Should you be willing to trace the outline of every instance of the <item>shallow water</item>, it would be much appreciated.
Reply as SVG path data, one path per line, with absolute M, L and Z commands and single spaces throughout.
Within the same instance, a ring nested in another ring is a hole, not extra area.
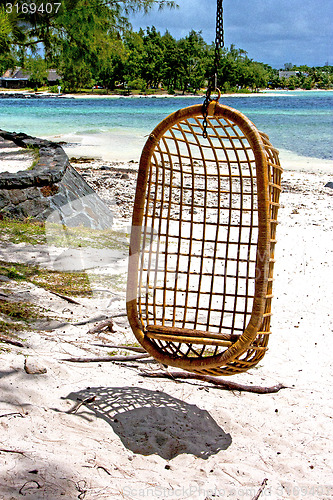
M 92 156 L 100 156 L 107 159 L 127 160 L 137 158 L 149 132 L 167 115 L 182 107 L 204 102 L 202 97 L 167 97 L 146 98 L 132 97 L 126 98 L 45 99 L 36 100 L 20 99 L 0 99 L 1 128 L 9 131 L 24 132 L 28 134 L 43 137 L 53 137 L 79 144 L 81 149 L 73 147 L 72 152 Z M 265 131 L 270 137 L 272 144 L 279 149 L 287 150 L 298 155 L 323 159 L 332 159 L 332 113 L 333 91 L 290 92 L 268 93 L 250 96 L 235 95 L 221 98 L 221 103 L 236 108 L 247 115 L 259 129 Z

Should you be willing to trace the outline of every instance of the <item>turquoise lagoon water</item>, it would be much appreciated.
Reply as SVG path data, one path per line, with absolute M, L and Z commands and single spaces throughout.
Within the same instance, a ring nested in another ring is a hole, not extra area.
M 0 99 L 0 128 L 9 131 L 24 132 L 30 135 L 45 137 L 58 137 L 90 146 L 90 156 L 98 155 L 98 150 L 102 143 L 104 148 L 127 151 L 132 155 L 139 154 L 139 150 L 145 141 L 145 137 L 165 116 L 182 107 L 204 102 L 202 97 L 182 97 L 82 98 L 72 99 L 63 98 L 41 99 L 4 99 Z M 272 143 L 275 147 L 292 152 L 298 155 L 324 159 L 332 159 L 332 113 L 333 91 L 290 92 L 267 93 L 251 96 L 234 96 L 222 97 L 220 102 L 235 108 L 244 113 L 254 122 L 259 129 L 269 134 Z

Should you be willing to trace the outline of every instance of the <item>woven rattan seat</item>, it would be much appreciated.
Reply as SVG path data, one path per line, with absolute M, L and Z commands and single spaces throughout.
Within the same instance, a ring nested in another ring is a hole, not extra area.
M 142 153 L 139 169 L 132 224 L 127 295 L 128 318 L 134 333 L 141 344 L 149 353 L 162 363 L 202 374 L 230 375 L 247 370 L 259 362 L 265 354 L 270 333 L 270 324 L 275 238 L 282 169 L 279 163 L 277 150 L 272 147 L 267 136 L 259 132 L 250 120 L 236 110 L 212 101 L 208 109 L 207 139 L 202 136 L 202 105 L 197 105 L 182 109 L 165 118 L 149 136 Z

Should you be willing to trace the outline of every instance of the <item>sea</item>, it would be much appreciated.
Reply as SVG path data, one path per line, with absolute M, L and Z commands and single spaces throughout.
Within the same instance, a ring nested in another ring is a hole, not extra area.
M 143 97 L 48 98 L 30 99 L 0 98 L 0 128 L 9 131 L 24 132 L 30 135 L 66 142 L 65 149 L 69 156 L 83 156 L 120 161 L 136 161 L 148 135 L 163 118 L 180 108 L 204 102 L 202 96 L 183 97 L 177 96 L 164 97 L 141 96 Z M 266 91 L 253 95 L 235 94 L 221 97 L 221 103 L 237 109 L 249 117 L 260 130 L 268 134 L 273 145 L 281 151 L 300 156 L 328 160 L 333 160 L 332 142 L 333 130 L 332 124 L 333 91 Z

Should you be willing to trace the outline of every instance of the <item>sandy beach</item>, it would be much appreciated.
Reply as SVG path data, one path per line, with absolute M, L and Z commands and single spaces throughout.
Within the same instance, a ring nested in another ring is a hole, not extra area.
M 48 319 L 42 319 L 30 330 L 22 332 L 23 347 L 1 343 L 0 462 L 0 500 L 11 500 L 23 498 L 55 500 L 80 498 L 84 500 L 158 498 L 213 500 L 218 499 L 254 499 L 260 490 L 260 498 L 283 499 L 333 499 L 332 467 L 332 315 L 332 229 L 333 189 L 324 186 L 331 180 L 329 162 L 290 156 L 284 173 L 276 256 L 272 328 L 269 350 L 261 364 L 248 373 L 232 377 L 233 381 L 249 385 L 270 386 L 281 383 L 287 387 L 274 394 L 258 394 L 217 389 L 203 382 L 143 378 L 140 371 L 160 368 L 150 361 L 73 363 L 65 360 L 71 357 L 105 357 L 109 354 L 132 354 L 111 346 L 136 344 L 125 315 L 126 261 L 128 238 L 117 256 L 84 249 L 82 263 L 97 259 L 87 272 L 94 294 L 90 297 L 75 297 L 75 304 L 27 281 L 20 281 L 0 276 L 0 298 L 8 297 L 41 306 L 48 311 Z M 115 213 L 115 228 L 124 232 L 129 225 L 138 162 L 119 163 L 101 159 L 73 164 Z M 74 249 L 11 242 L 1 237 L 0 260 L 10 262 L 32 262 L 51 269 L 60 268 Z M 106 261 L 118 278 L 113 288 L 101 286 L 96 276 L 106 271 Z M 96 331 L 95 327 L 107 319 L 113 319 L 103 331 Z M 90 398 L 74 412 L 73 405 Z

